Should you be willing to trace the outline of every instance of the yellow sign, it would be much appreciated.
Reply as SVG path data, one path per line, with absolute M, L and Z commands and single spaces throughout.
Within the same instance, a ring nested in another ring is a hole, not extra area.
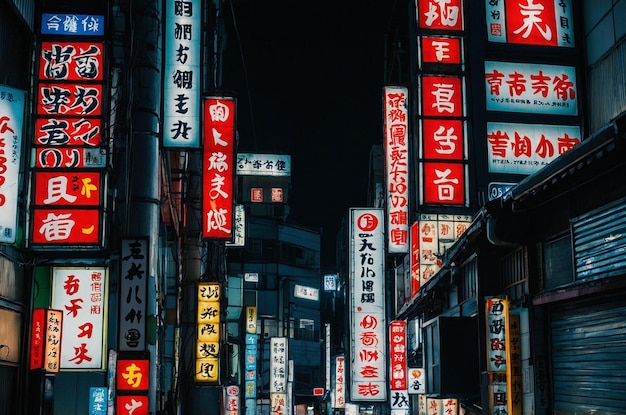
M 198 382 L 206 382 L 219 383 L 219 378 L 220 327 L 221 317 L 221 286 L 217 283 L 199 283 L 197 294 L 197 331 L 196 354 L 196 367 L 195 380 Z
M 250 334 L 256 334 L 257 332 L 257 311 L 256 307 L 246 307 L 246 332 Z
M 219 358 L 205 358 L 203 359 L 197 359 L 196 362 L 195 380 L 198 382 L 206 382 L 217 383 L 219 380 L 218 374 L 219 374 Z

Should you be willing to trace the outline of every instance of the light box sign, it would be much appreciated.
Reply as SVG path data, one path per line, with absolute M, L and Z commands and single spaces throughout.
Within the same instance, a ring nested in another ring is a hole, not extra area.
M 335 357 L 335 369 L 334 382 L 335 386 L 333 408 L 337 409 L 341 409 L 345 407 L 346 401 L 346 363 L 344 355 L 339 355 Z
M 116 400 L 116 415 L 149 415 L 149 401 L 147 395 L 117 395 Z
M 42 308 L 35 308 L 32 314 L 30 348 L 30 370 L 39 369 L 43 368 L 43 359 L 45 346 L 44 341 L 46 337 L 46 310 Z
M 83 80 L 102 81 L 103 77 L 104 55 L 103 50 L 104 44 L 100 42 L 65 42 L 55 41 L 53 42 L 42 42 L 41 49 L 39 76 L 39 81 L 46 80 L 83 81 Z
M 121 243 L 120 266 L 120 289 L 118 325 L 119 329 L 118 344 L 119 351 L 146 351 L 146 322 L 148 297 L 147 292 L 147 282 L 149 269 L 148 258 L 148 238 L 136 238 L 134 239 L 123 239 Z
M 295 283 L 294 288 L 294 297 L 299 298 L 316 301 L 319 301 L 319 290 L 316 288 L 299 285 Z
M 82 36 L 104 36 L 105 20 L 103 15 L 74 14 L 62 13 L 42 13 L 41 22 L 41 34 L 46 35 L 59 35 Z
M 489 122 L 487 126 L 488 163 L 489 171 L 494 173 L 533 174 L 581 142 L 581 135 L 580 128 L 576 126 L 503 123 Z
M 578 116 L 578 89 L 575 67 L 514 62 L 485 61 L 485 84 L 487 101 L 486 106 L 487 110 L 494 111 L 515 112 L 558 115 Z
M 450 205 L 465 206 L 467 201 L 467 184 L 466 180 L 467 172 L 467 168 L 465 164 L 461 163 L 427 162 L 421 163 L 423 201 L 425 204 L 438 205 Z
M 143 358 L 130 358 L 126 356 L 118 358 L 117 363 L 117 369 L 116 384 L 118 391 L 130 391 L 147 393 L 149 389 L 150 373 L 150 360 Z
M 390 379 L 389 386 L 391 397 L 390 396 L 391 409 L 396 410 L 409 410 L 410 406 L 407 385 L 406 322 L 402 320 L 391 321 L 389 328 L 389 363 Z
M 226 241 L 225 245 L 229 247 L 244 247 L 246 239 L 246 214 L 244 205 L 234 205 L 234 212 L 233 241 Z
M 426 382 L 425 374 L 425 370 L 421 368 L 408 368 L 408 394 L 425 394 L 426 392 L 425 386 Z
M 200 111 L 201 105 L 200 97 L 202 48 L 201 47 L 202 4 L 201 0 L 189 0 L 181 3 L 175 0 L 165 0 L 164 45 L 165 52 L 164 65 L 164 95 L 163 132 L 163 147 L 199 148 L 201 143 Z
M 420 51 L 420 62 L 423 64 L 447 64 L 460 65 L 462 62 L 462 39 L 459 37 L 443 37 L 423 36 L 419 38 Z
M 288 338 L 284 337 L 272 337 L 270 340 L 270 392 L 283 394 L 287 392 L 288 360 Z
M 46 337 L 45 339 L 44 360 L 43 368 L 49 373 L 58 373 L 60 369 L 61 346 L 63 335 L 62 331 L 63 313 L 61 310 L 46 309 L 45 333 Z
M 89 267 L 53 268 L 51 308 L 63 311 L 60 370 L 104 369 L 104 364 L 103 354 L 105 341 L 105 323 L 107 300 L 107 268 Z
M 416 12 L 418 27 L 422 29 L 432 29 L 441 30 L 460 31 L 464 29 L 463 12 L 463 0 L 448 0 L 444 1 L 438 0 L 416 0 Z
M 195 382 L 219 383 L 219 364 L 220 342 L 221 335 L 220 331 L 221 311 L 221 286 L 217 283 L 211 283 L 199 282 L 197 289 L 197 331 L 196 354 L 196 365 Z
M 18 204 L 19 174 L 22 156 L 21 154 L 25 105 L 25 91 L 12 88 L 4 85 L 0 85 L 0 155 L 4 156 L 0 158 L 0 243 L 7 243 L 11 244 L 16 242 L 18 216 L 17 209 Z
M 408 91 L 407 87 L 385 86 L 383 91 L 384 97 L 384 141 L 386 186 L 387 228 L 387 245 L 390 253 L 407 253 L 409 249 L 409 176 L 408 122 L 409 118 L 408 111 Z
M 350 208 L 349 213 L 349 281 L 351 294 L 349 298 L 350 340 L 351 355 L 353 359 L 350 365 L 351 374 L 350 379 L 351 401 L 387 401 L 387 353 L 386 334 L 387 326 L 385 314 L 385 289 L 384 264 L 385 250 L 383 209 L 367 208 Z
M 89 415 L 107 415 L 107 403 L 108 387 L 89 387 Z
M 427 75 L 420 77 L 421 97 L 421 115 L 428 117 L 461 117 L 465 115 L 464 100 L 464 85 L 463 78 L 459 76 L 435 76 Z
M 60 245 L 99 245 L 101 232 L 100 209 L 59 209 L 35 208 L 32 212 L 33 231 L 32 238 L 33 244 Z
M 34 171 L 35 185 L 34 203 L 37 205 L 53 207 L 82 206 L 98 206 L 103 203 L 101 197 L 103 192 L 101 182 L 101 172 L 90 170 L 74 170 L 70 171 Z
M 235 118 L 236 101 L 230 97 L 212 97 L 204 99 L 204 138 L 203 161 L 203 213 L 202 217 L 203 225 L 203 237 L 214 239 L 224 239 L 231 240 L 233 233 L 233 219 L 234 213 L 233 198 L 235 171 L 234 149 L 236 123 Z
M 289 155 L 266 154 L 248 153 L 239 153 L 237 156 L 237 175 L 244 176 L 282 176 L 289 177 L 291 174 L 291 156 Z
M 571 0 L 534 0 L 525 2 L 517 0 L 503 0 L 497 1 L 485 0 L 487 32 L 488 41 L 493 42 L 522 44 L 527 45 L 568 47 L 573 48 L 575 44 L 574 33 L 575 26 L 572 14 Z
M 423 119 L 421 122 L 422 126 L 421 130 L 422 138 L 421 142 L 422 148 L 422 157 L 425 159 L 433 159 L 463 161 L 466 157 L 465 122 L 459 119 L 437 118 L 439 119 Z

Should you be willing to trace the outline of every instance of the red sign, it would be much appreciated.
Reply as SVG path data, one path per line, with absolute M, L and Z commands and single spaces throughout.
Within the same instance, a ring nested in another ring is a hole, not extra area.
M 463 17 L 462 0 L 448 0 L 444 1 L 438 0 L 417 0 L 417 15 L 418 27 L 426 29 L 449 30 L 463 30 Z
M 464 160 L 464 132 L 463 121 L 452 119 L 424 119 L 422 131 L 423 159 Z
M 149 415 L 149 407 L 148 396 L 143 395 L 118 395 L 116 399 L 116 414 L 121 415 Z
M 251 188 L 250 192 L 251 202 L 255 202 L 260 203 L 258 202 L 263 202 L 263 189 L 261 188 Z
M 150 380 L 149 365 L 150 361 L 147 359 L 120 359 L 117 364 L 117 378 L 116 382 L 118 390 L 123 390 L 142 391 L 147 392 L 149 389 L 149 378 Z
M 36 148 L 35 165 L 38 168 L 48 169 L 65 168 L 93 168 L 97 167 L 102 168 L 106 167 L 106 150 L 102 148 Z
M 441 76 L 421 76 L 422 102 L 422 108 L 421 115 L 425 116 L 448 117 L 459 117 L 463 116 L 463 98 L 462 81 L 461 77 Z
M 390 350 L 390 390 L 395 391 L 407 391 L 407 367 L 408 369 L 406 350 L 406 325 L 405 321 L 391 321 L 389 330 Z
M 77 117 L 92 116 L 98 116 L 102 115 L 102 84 L 54 83 L 48 83 L 40 82 L 38 88 L 37 115 L 60 115 Z
M 42 42 L 40 59 L 39 80 L 90 81 L 102 81 L 103 77 L 103 44 L 90 42 Z
M 67 172 L 35 171 L 35 204 L 49 206 L 99 206 L 101 202 L 101 173 L 98 171 L 75 171 Z
M 97 244 L 99 241 L 100 229 L 100 209 L 44 209 L 36 208 L 32 211 L 33 223 L 32 242 L 36 244 L 55 244 L 64 245 Z
M 235 135 L 235 99 L 230 97 L 220 98 L 205 98 L 204 108 L 203 191 L 203 234 L 204 238 L 231 239 L 233 232 L 233 198 L 235 167 L 234 141 Z
M 412 222 L 410 229 L 411 253 L 410 251 L 411 281 L 411 299 L 416 295 L 420 288 L 420 250 L 419 227 L 419 222 Z
M 98 118 L 76 118 L 54 117 L 43 117 L 36 120 L 35 131 L 35 140 L 34 144 L 39 146 L 60 147 L 70 146 L 91 147 L 96 147 L 100 145 L 102 141 L 102 120 Z
M 422 63 L 455 64 L 460 64 L 462 61 L 461 39 L 456 37 L 431 37 L 425 36 L 421 38 L 421 57 Z
M 322 396 L 324 393 L 324 388 L 314 388 L 313 391 L 313 395 L 316 396 Z
M 271 191 L 271 196 L 272 202 L 276 202 L 280 203 L 283 202 L 283 189 L 281 188 L 272 188 Z
M 429 204 L 440 204 L 465 205 L 465 169 L 463 164 L 459 163 L 447 163 L 423 162 L 424 203 Z
M 41 369 L 43 366 L 44 343 L 46 334 L 45 321 L 46 318 L 45 309 L 41 308 L 33 309 L 33 315 L 31 329 L 30 365 L 30 370 L 37 369 Z

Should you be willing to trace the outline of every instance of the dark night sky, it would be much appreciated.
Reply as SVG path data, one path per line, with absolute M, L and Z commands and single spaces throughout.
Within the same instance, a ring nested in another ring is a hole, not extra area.
M 383 84 L 384 37 L 392 1 L 374 0 L 320 0 L 316 1 L 256 0 L 234 0 L 235 18 L 240 40 L 234 34 L 230 6 L 224 11 L 229 33 L 224 60 L 223 87 L 236 93 L 238 105 L 239 152 L 290 154 L 292 159 L 292 186 L 289 202 L 291 207 L 290 222 L 322 229 L 322 265 L 332 265 L 334 261 L 334 243 L 339 226 L 349 207 L 365 206 L 367 193 L 368 157 L 372 145 L 382 143 L 381 93 Z

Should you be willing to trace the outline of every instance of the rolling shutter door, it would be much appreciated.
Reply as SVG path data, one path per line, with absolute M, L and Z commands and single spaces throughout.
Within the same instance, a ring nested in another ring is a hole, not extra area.
M 626 336 L 626 306 L 623 300 L 607 300 L 601 301 L 578 303 L 557 308 L 553 312 L 551 325 L 553 386 L 554 390 L 554 414 L 575 414 L 580 415 L 601 413 L 605 415 L 624 414 L 626 410 Z

